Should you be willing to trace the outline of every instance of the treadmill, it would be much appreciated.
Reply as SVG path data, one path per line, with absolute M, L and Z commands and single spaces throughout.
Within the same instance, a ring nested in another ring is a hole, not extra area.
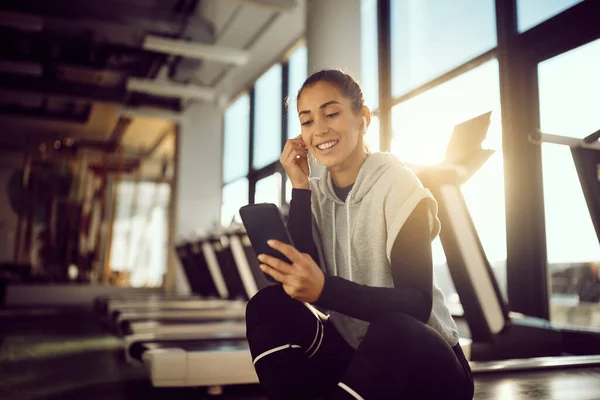
M 202 250 L 199 244 L 201 240 L 197 239 L 179 243 L 175 247 L 176 252 L 192 291 L 193 295 L 177 295 L 155 294 L 151 295 L 143 294 L 126 294 L 118 296 L 104 297 L 99 297 L 95 299 L 95 309 L 97 313 L 104 317 L 109 316 L 116 310 L 124 308 L 134 308 L 159 307 L 164 304 L 167 305 L 171 302 L 197 301 L 220 298 L 219 293 L 211 276 L 203 256 L 201 255 Z
M 194 312 L 174 311 L 167 316 L 167 320 L 163 317 L 162 326 L 153 326 L 151 330 L 143 330 L 150 322 L 133 323 L 129 325 L 129 333 L 125 337 L 125 349 L 126 359 L 131 362 L 136 360 L 141 361 L 143 353 L 149 350 L 159 349 L 181 342 L 186 345 L 193 343 L 195 349 L 203 348 L 205 342 L 207 346 L 226 339 L 233 340 L 245 340 L 245 321 L 238 318 L 238 309 L 229 309 L 214 310 L 209 317 L 207 309 L 202 312 L 203 320 L 191 319 L 184 324 L 179 319 L 183 316 L 187 317 L 194 316 Z M 225 250 L 229 247 L 232 259 L 239 270 L 239 274 L 248 298 L 252 297 L 262 288 L 272 284 L 263 277 L 263 281 L 257 283 L 253 278 L 259 269 L 259 264 L 253 251 L 249 240 L 243 229 L 231 233 L 225 241 L 222 237 L 220 243 L 225 245 Z M 168 318 L 173 318 L 174 323 L 168 324 Z M 245 315 L 245 302 L 242 310 Z M 222 261 L 227 262 L 222 256 Z M 246 356 L 245 352 L 242 357 Z
M 237 233 L 226 234 L 222 233 L 210 237 L 196 246 L 202 251 L 196 252 L 199 263 L 208 271 L 221 300 L 188 301 L 182 302 L 168 302 L 157 307 L 119 309 L 111 314 L 117 330 L 126 335 L 141 333 L 172 333 L 182 330 L 188 332 L 196 331 L 203 332 L 207 321 L 218 323 L 233 319 L 241 320 L 244 318 L 246 301 L 258 291 L 258 287 L 254 279 L 241 242 L 237 237 Z
M 258 379 L 255 373 L 245 335 L 245 322 L 230 321 L 221 321 L 221 326 L 213 325 L 219 329 L 201 332 L 195 331 L 192 324 L 188 330 L 179 325 L 179 331 L 166 334 L 139 334 L 126 336 L 126 358 L 130 361 L 138 361 L 144 363 L 147 367 L 154 386 L 158 387 L 179 386 L 206 386 L 217 387 L 234 384 L 257 383 Z M 231 260 L 223 253 L 220 258 L 224 263 L 233 260 L 237 265 L 247 268 L 240 268 L 240 277 L 250 299 L 258 290 L 272 284 L 263 277 L 257 283 L 254 277 L 262 273 L 248 238 L 243 229 L 231 234 L 227 241 L 221 240 L 220 243 L 231 249 Z M 198 325 L 198 321 L 194 321 L 197 326 L 207 326 L 211 324 Z M 215 246 L 216 251 L 220 250 L 219 246 Z
M 438 202 L 438 215 L 442 225 L 440 237 L 445 252 L 450 273 L 460 299 L 471 334 L 471 357 L 474 373 L 495 371 L 490 365 L 501 371 L 587 365 L 600 365 L 600 332 L 586 331 L 568 327 L 558 327 L 546 320 L 509 312 L 508 306 L 502 297 L 498 284 L 487 259 L 460 188 L 491 156 L 492 151 L 482 149 L 481 144 L 485 137 L 489 123 L 490 113 L 486 113 L 456 127 L 449 145 L 445 163 L 440 166 L 416 168 L 415 171 L 425 186 L 431 191 Z

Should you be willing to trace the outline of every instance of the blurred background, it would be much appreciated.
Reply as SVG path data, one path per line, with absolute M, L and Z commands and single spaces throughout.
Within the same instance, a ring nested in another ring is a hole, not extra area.
M 295 102 L 297 92 L 310 73 L 326 68 L 340 68 L 358 79 L 373 117 L 366 137 L 372 151 L 391 152 L 410 165 L 433 166 L 445 163 L 449 141 L 457 125 L 491 111 L 491 122 L 483 146 L 494 153 L 460 188 L 482 248 L 511 311 L 593 330 L 600 330 L 600 160 L 584 174 L 575 164 L 572 148 L 600 129 L 600 2 L 592 0 L 120 0 L 89 1 L 3 0 L 0 8 L 0 306 L 87 305 L 97 296 L 147 292 L 185 295 L 193 291 L 176 250 L 178 245 L 240 225 L 238 209 L 245 204 L 271 202 L 287 213 L 292 190 L 278 159 L 285 141 L 300 134 Z M 448 269 L 443 246 L 438 238 L 434 243 L 435 277 L 454 313 L 461 315 L 461 302 Z M 560 136 L 542 144 L 539 134 Z M 598 150 L 597 135 L 585 145 Z

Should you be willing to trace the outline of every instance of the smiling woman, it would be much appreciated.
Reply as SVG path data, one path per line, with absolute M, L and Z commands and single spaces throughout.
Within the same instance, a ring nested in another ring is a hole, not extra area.
M 280 161 L 293 187 L 287 227 L 294 246 L 269 243 L 291 262 L 259 254 L 262 271 L 281 284 L 264 288 L 249 301 L 246 311 L 247 336 L 258 378 L 272 400 L 323 397 L 328 399 L 355 398 L 443 398 L 470 399 L 473 394 L 473 383 L 469 367 L 458 341 L 458 330 L 447 308 L 441 291 L 434 281 L 431 241 L 440 231 L 436 201 L 411 170 L 389 153 L 369 153 L 364 146 L 364 137 L 370 122 L 370 110 L 364 103 L 362 90 L 353 78 L 338 70 L 324 70 L 310 76 L 299 91 L 297 107 L 301 126 L 301 135 L 287 141 L 281 154 Z M 309 179 L 309 153 L 325 167 L 318 178 Z M 326 319 L 319 310 L 326 311 L 330 316 Z M 425 358 L 421 349 L 428 349 Z

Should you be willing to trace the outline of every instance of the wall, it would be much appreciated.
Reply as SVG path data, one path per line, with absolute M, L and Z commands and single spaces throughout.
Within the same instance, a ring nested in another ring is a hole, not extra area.
M 177 205 L 176 230 L 176 241 L 190 236 L 203 230 L 209 230 L 220 218 L 222 162 L 222 134 L 223 130 L 222 117 L 223 113 L 216 105 L 205 103 L 191 104 L 186 110 L 185 115 L 180 124 L 178 140 L 176 197 Z M 175 263 L 174 289 L 176 293 L 187 294 L 190 290 L 187 280 L 179 263 Z

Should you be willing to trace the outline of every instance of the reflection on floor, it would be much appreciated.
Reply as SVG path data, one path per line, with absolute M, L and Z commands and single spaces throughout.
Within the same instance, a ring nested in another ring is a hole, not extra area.
M 551 299 L 551 321 L 556 324 L 562 324 L 588 328 L 600 329 L 600 303 L 580 302 L 576 296 L 562 296 L 554 295 Z
M 158 399 L 208 399 L 204 389 L 159 389 L 152 388 L 143 369 L 125 364 L 122 357 L 122 343 L 100 324 L 88 310 L 72 309 L 42 310 L 28 317 L 14 312 L 0 311 L 0 400 L 48 400 L 83 399 L 87 400 L 106 399 L 114 400 L 137 399 L 151 400 Z M 600 368 L 584 368 L 561 371 L 504 375 L 480 375 L 476 377 L 476 399 L 572 399 L 583 400 L 600 399 Z M 229 387 L 218 399 L 259 400 L 265 399 L 258 386 Z
M 500 400 L 527 399 L 562 400 L 600 400 L 600 368 L 590 369 L 583 368 L 581 369 L 560 370 L 544 372 L 512 374 L 508 376 L 478 376 L 475 381 L 475 399 L 496 399 Z

